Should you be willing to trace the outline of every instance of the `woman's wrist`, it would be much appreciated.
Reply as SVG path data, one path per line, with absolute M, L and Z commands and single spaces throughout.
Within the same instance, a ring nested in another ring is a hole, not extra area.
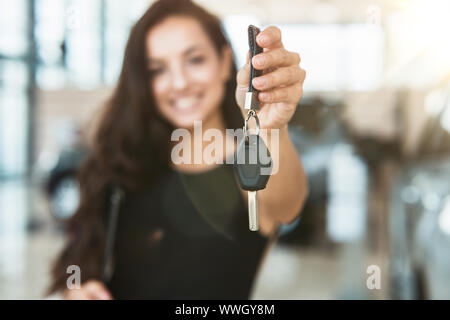
M 280 128 L 271 129 L 267 129 L 267 134 L 265 138 L 266 145 L 267 145 L 271 153 L 278 152 L 282 146 L 287 144 L 286 143 L 290 138 L 289 139 L 288 126 L 287 124 Z

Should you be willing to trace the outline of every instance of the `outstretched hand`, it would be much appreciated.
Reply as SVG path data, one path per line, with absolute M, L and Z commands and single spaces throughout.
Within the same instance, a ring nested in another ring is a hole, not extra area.
M 299 65 L 300 61 L 300 57 L 298 53 L 287 51 L 284 47 L 281 38 L 281 32 L 279 28 L 271 26 L 259 33 L 256 39 L 258 45 L 264 49 L 264 52 L 253 57 L 251 62 L 254 68 L 259 70 L 263 70 L 263 75 L 253 79 L 253 87 L 260 91 L 258 97 L 261 104 L 261 108 L 258 112 L 258 117 L 260 122 L 261 128 L 274 129 L 279 129 L 285 127 L 293 115 L 303 93 L 303 84 L 306 73 Z M 243 108 L 245 100 L 245 94 L 248 89 L 250 66 L 250 61 L 247 57 L 247 63 L 238 71 L 237 78 L 236 99 L 239 106 Z M 246 116 L 246 110 L 243 110 Z

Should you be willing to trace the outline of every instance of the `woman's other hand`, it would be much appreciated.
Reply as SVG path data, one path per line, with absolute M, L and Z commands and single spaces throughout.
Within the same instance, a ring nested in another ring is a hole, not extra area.
M 80 289 L 67 289 L 64 293 L 64 299 L 69 300 L 112 300 L 112 296 L 108 290 L 102 282 L 95 280 L 91 280 L 82 284 Z
M 281 32 L 279 28 L 271 26 L 259 33 L 256 39 L 258 45 L 264 49 L 264 52 L 253 57 L 251 62 L 254 68 L 260 70 L 264 71 L 263 75 L 253 79 L 253 87 L 260 91 L 258 97 L 261 104 L 261 110 L 258 111 L 259 120 L 262 128 L 276 128 L 280 129 L 287 125 L 287 124 L 292 117 L 303 93 L 303 84 L 306 73 L 299 65 L 300 61 L 300 57 L 298 53 L 287 51 L 284 47 L 281 38 Z M 249 59 L 247 59 L 247 63 L 240 69 L 237 75 L 237 82 L 236 97 L 238 105 L 243 109 L 245 94 L 248 89 L 249 74 L 250 68 Z M 246 110 L 244 112 L 246 116 Z

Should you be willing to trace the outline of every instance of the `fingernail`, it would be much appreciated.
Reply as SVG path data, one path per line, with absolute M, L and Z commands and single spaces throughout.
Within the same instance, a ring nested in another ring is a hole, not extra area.
M 268 93 L 262 92 L 258 94 L 260 95 L 259 96 L 260 100 L 264 100 L 263 101 L 267 99 L 268 99 L 269 96 Z
M 263 34 L 259 36 L 259 42 L 264 45 L 265 44 L 267 44 L 269 40 L 269 37 L 266 35 Z
M 264 65 L 266 61 L 265 57 L 263 56 L 257 56 L 253 58 L 253 62 L 258 66 L 264 66 Z
M 264 87 L 265 83 L 266 82 L 264 78 L 260 77 L 258 77 L 253 79 L 253 85 L 255 85 L 259 87 Z

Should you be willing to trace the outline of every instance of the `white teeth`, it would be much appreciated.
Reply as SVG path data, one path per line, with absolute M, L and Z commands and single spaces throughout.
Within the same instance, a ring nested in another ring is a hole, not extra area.
M 182 98 L 176 99 L 174 105 L 175 107 L 183 110 L 188 109 L 195 106 L 198 102 L 199 99 L 196 97 L 185 97 L 187 98 Z

